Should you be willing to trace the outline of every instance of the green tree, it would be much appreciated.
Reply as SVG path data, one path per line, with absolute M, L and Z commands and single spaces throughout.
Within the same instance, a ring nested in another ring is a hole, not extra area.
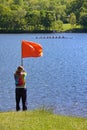
M 13 21 L 14 25 L 14 29 L 19 30 L 17 29 L 21 30 L 25 29 L 26 23 L 25 17 L 26 15 L 26 11 L 24 9 L 20 8 L 17 9 L 19 10 L 14 10 L 13 13 L 14 13 L 13 18 L 14 18 Z
M 63 22 L 60 20 L 58 20 L 57 23 L 57 29 L 58 31 L 62 31 L 63 27 Z
M 80 23 L 83 27 L 87 28 L 87 12 L 83 12 L 82 14 L 81 12 L 80 19 Z
M 23 0 L 13 0 L 14 2 L 14 4 L 23 5 Z
M 39 5 L 39 9 L 40 11 L 43 10 L 48 10 L 48 9 L 50 5 L 50 1 L 48 0 L 42 0 L 44 1 L 40 0 L 39 0 L 38 5 Z
M 71 13 L 70 16 L 70 23 L 72 26 L 76 25 L 76 17 L 74 13 Z
M 83 6 L 84 0 L 74 0 L 71 2 L 67 3 L 67 12 L 66 10 L 67 14 L 67 15 L 71 15 L 69 14 L 73 12 L 76 16 L 77 20 L 77 23 L 79 23 L 79 20 L 82 4 Z
M 5 4 L 6 0 L 0 0 L 0 4 Z
M 36 10 L 32 11 L 28 11 L 26 15 L 26 19 L 28 27 L 31 27 L 34 31 L 34 29 L 37 30 L 39 29 L 40 21 L 40 12 Z
M 87 17 L 87 1 L 85 0 L 49 0 L 0 0 L 0 29 L 8 30 L 12 29 L 11 30 L 17 29 L 15 30 L 26 30 L 24 29 L 31 30 L 42 30 L 40 29 L 48 30 L 52 30 L 53 28 L 60 28 L 62 27 L 60 23 L 68 23 L 70 18 L 70 23 L 73 25 L 77 24 L 81 24 L 82 26 L 86 27 L 87 23 L 86 21 Z M 58 27 L 57 24 L 57 23 L 60 24 L 61 27 Z M 71 17 L 68 17 L 69 16 Z M 60 21 L 62 22 L 59 22 Z
M 9 30 L 10 26 L 11 18 L 11 11 L 9 7 L 5 7 L 4 5 L 0 5 L 0 13 L 1 11 L 0 16 L 0 28 L 4 30 L 7 30 L 5 29 Z M 8 13 L 7 14 L 7 12 L 8 12 Z
M 83 27 L 87 27 L 87 1 L 84 1 L 82 6 L 81 9 L 80 15 L 79 22 Z
M 45 30 L 51 29 L 49 28 L 52 26 L 52 22 L 56 21 L 55 20 L 55 15 L 54 11 L 46 11 L 44 15 L 46 16 L 43 16 L 43 18 L 42 22 L 43 20 L 42 24 L 45 28 Z
M 60 20 L 56 21 L 52 23 L 52 28 L 54 31 L 58 31 L 59 32 L 63 30 L 63 22 Z

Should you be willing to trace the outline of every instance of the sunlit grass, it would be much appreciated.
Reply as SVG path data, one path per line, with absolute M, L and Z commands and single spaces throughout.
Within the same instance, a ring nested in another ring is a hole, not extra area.
M 65 116 L 57 115 L 53 114 L 50 112 L 42 110 L 35 110 L 37 111 L 33 111 L 19 112 L 10 112 L 0 113 L 0 130 L 87 130 L 87 119 L 85 118 L 80 118 Z
M 63 24 L 63 31 L 69 30 L 72 29 L 71 24 Z
M 76 29 L 80 29 L 83 28 L 79 25 L 73 25 L 73 26 L 70 24 L 63 24 L 63 31 L 66 31 Z

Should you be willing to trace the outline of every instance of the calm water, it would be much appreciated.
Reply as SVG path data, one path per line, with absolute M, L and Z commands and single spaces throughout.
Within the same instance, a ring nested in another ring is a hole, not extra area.
M 55 33 L 57 34 L 0 34 L 0 111 L 6 111 L 15 110 L 15 90 L 14 79 L 13 75 L 15 71 L 17 66 L 21 65 L 21 40 L 25 40 L 34 41 L 39 43 L 43 46 L 43 50 L 44 54 L 43 57 L 37 58 L 26 58 L 23 60 L 24 66 L 28 74 L 27 77 L 28 99 L 28 109 L 30 110 L 38 108 L 44 107 L 48 109 L 52 109 L 54 113 L 66 115 L 71 115 L 76 116 L 87 117 L 87 34 L 72 34 L 68 33 L 60 34 Z M 64 38 L 57 38 L 60 36 L 64 36 Z

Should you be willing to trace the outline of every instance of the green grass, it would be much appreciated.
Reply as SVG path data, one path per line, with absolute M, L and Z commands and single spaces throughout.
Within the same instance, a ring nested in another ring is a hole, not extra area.
M 0 130 L 87 130 L 87 119 L 85 118 L 81 118 L 66 116 L 56 115 L 44 110 L 35 110 L 37 111 L 33 111 L 19 112 L 6 112 L 0 113 Z
M 71 24 L 63 24 L 63 31 L 69 30 L 72 29 Z
M 63 31 L 71 30 L 76 29 L 80 29 L 83 28 L 79 25 L 73 26 L 70 24 L 63 24 Z

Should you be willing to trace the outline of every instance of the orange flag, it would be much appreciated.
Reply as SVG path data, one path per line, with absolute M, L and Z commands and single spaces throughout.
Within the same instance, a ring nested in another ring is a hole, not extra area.
M 43 55 L 42 45 L 41 47 L 41 45 L 34 42 L 28 41 L 23 40 L 22 43 L 22 58 L 33 57 L 39 57 Z

